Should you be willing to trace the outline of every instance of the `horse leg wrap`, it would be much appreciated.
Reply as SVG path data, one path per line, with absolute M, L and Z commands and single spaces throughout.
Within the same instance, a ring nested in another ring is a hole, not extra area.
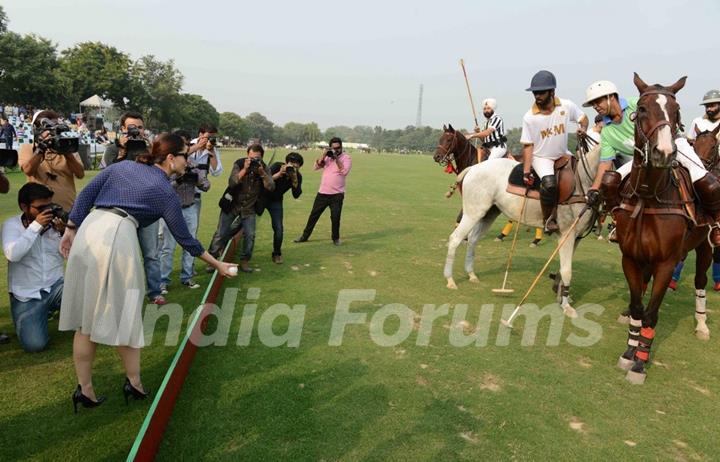
M 561 306 L 569 305 L 570 303 L 570 288 L 569 284 L 567 287 L 563 282 L 561 290 Z
M 638 342 L 639 340 L 639 344 L 635 354 L 637 360 L 641 360 L 645 362 L 649 361 L 649 356 L 651 347 L 655 334 L 655 329 L 650 327 L 641 327 Z
M 636 351 L 639 345 L 639 340 L 642 321 L 631 317 L 630 320 L 630 324 L 628 330 L 628 338 L 627 343 L 628 347 L 626 351 L 623 355 L 626 359 L 633 359 Z
M 709 335 L 709 330 L 706 323 L 707 319 L 706 308 L 706 291 L 703 289 L 696 289 L 696 294 L 695 305 L 696 309 L 695 314 L 695 318 L 697 323 L 695 331 L 702 339 L 706 339 Z

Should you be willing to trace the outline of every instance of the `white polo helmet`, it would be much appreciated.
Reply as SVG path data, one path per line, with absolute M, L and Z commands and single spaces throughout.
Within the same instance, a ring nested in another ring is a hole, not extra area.
M 714 103 L 720 103 L 720 91 L 716 90 L 710 90 L 705 94 L 702 102 L 701 105 L 704 105 Z
M 601 97 L 610 95 L 618 92 L 617 88 L 615 84 L 609 81 L 601 80 L 593 83 L 587 88 L 586 93 L 585 103 L 583 103 L 582 107 L 591 107 L 591 102 Z

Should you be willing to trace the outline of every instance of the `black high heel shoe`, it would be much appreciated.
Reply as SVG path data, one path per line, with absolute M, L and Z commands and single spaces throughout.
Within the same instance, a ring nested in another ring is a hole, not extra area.
M 106 397 L 104 396 L 97 397 L 97 401 L 93 401 L 82 393 L 81 385 L 78 385 L 75 391 L 72 396 L 72 399 L 74 408 L 74 412 L 77 413 L 78 403 L 80 403 L 83 407 L 88 408 L 94 408 L 99 406 L 106 401 Z
M 130 380 L 126 376 L 126 380 L 123 386 L 123 393 L 127 406 L 129 403 L 129 397 L 131 397 L 135 400 L 143 400 L 149 396 L 149 392 L 143 392 L 137 389 L 131 384 Z

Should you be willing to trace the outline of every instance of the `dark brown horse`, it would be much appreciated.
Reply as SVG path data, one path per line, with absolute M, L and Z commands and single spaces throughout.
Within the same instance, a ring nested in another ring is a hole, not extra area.
M 443 125 L 443 133 L 439 139 L 433 159 L 442 166 L 458 175 L 467 168 L 478 163 L 478 150 L 467 140 L 463 134 L 457 131 L 450 125 L 447 126 Z
M 696 253 L 696 270 L 694 282 L 695 286 L 695 311 L 696 325 L 695 332 L 697 337 L 702 340 L 709 340 L 710 332 L 707 326 L 706 303 L 706 286 L 708 281 L 707 272 L 713 260 L 713 252 L 720 249 L 714 250 L 708 241 L 707 236 L 708 230 L 707 226 L 695 226 L 690 232 L 684 244 L 684 256 L 694 249 Z M 718 151 L 718 134 L 720 130 L 720 125 L 712 131 L 706 131 L 700 132 L 696 127 L 696 139 L 693 145 L 695 151 L 703 162 L 706 169 L 717 177 L 720 176 L 720 158 Z
M 686 212 L 687 198 L 677 186 L 682 182 L 682 177 L 673 166 L 678 151 L 674 142 L 680 123 L 679 107 L 675 95 L 685 85 L 685 76 L 669 87 L 647 84 L 635 73 L 634 83 L 640 93 L 635 120 L 635 153 L 631 172 L 625 184 L 622 203 L 615 213 L 622 259 L 623 270 L 630 289 L 630 323 L 627 350 L 619 357 L 618 366 L 627 371 L 627 379 L 634 383 L 643 383 L 646 376 L 646 368 L 658 318 L 659 310 L 675 266 L 683 256 L 683 246 L 677 245 L 688 237 L 689 219 Z M 643 285 L 649 275 L 653 280 L 648 308 L 643 307 Z

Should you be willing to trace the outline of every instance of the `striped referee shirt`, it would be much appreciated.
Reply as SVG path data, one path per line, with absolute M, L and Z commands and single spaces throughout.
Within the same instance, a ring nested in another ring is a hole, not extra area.
M 503 119 L 497 114 L 493 113 L 493 115 L 487 120 L 485 125 L 484 130 L 492 127 L 496 129 L 489 135 L 483 139 L 483 144 L 491 144 L 503 146 L 505 143 L 501 141 L 501 138 L 505 136 L 505 132 Z

